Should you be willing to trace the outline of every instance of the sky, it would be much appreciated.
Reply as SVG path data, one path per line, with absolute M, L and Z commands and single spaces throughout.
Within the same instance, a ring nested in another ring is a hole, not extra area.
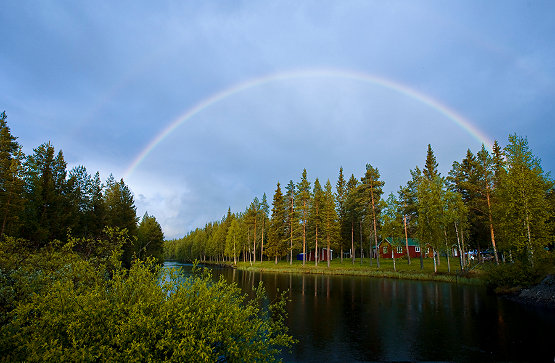
M 327 179 L 335 186 L 340 166 L 348 176 L 362 177 L 367 163 L 379 168 L 387 193 L 394 192 L 410 178 L 410 170 L 425 163 L 427 144 L 431 144 L 443 175 L 470 150 L 475 151 L 497 139 L 503 147 L 510 133 L 526 137 L 534 154 L 541 159 L 544 171 L 555 171 L 555 149 L 552 142 L 555 131 L 555 1 L 356 1 L 165 1 L 35 1 L 3 0 L 0 15 L 0 111 L 6 110 L 8 124 L 27 155 L 48 140 L 63 153 L 69 169 L 83 164 L 92 175 L 98 170 L 105 181 L 110 174 L 125 181 L 133 191 L 138 217 L 147 212 L 157 218 L 167 239 L 180 237 L 210 221 L 219 220 L 229 209 L 239 213 L 265 192 L 270 203 L 278 181 L 284 186 L 291 180 L 298 182 L 305 167 L 311 182 L 318 177 L 323 186 Z

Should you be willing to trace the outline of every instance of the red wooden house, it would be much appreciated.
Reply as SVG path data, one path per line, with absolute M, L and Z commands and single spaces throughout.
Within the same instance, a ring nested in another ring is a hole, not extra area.
M 330 261 L 333 260 L 333 251 L 334 250 L 330 249 L 329 254 L 327 248 L 319 248 L 318 251 L 317 258 L 318 256 L 318 261 L 327 261 L 329 255 Z M 315 259 L 316 255 L 314 250 L 310 250 L 307 255 L 307 260 L 310 261 L 315 261 Z
M 404 238 L 400 239 L 396 239 L 393 244 L 393 238 L 389 237 L 384 240 L 378 245 L 378 249 L 380 254 L 380 258 L 400 258 L 405 257 L 407 253 L 406 242 Z M 409 238 L 408 241 L 408 253 L 411 258 L 419 258 L 421 253 L 421 247 L 419 241 L 415 239 Z M 425 244 L 424 249 L 424 257 L 432 257 L 433 255 L 432 249 L 429 244 Z

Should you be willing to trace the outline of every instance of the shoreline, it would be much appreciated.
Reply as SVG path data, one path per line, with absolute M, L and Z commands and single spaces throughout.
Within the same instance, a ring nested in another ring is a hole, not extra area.
M 240 262 L 235 267 L 232 263 L 229 267 L 244 271 L 277 273 L 290 274 L 308 274 L 327 275 L 350 276 L 362 276 L 378 278 L 387 278 L 405 280 L 430 281 L 472 285 L 484 285 L 483 281 L 476 276 L 472 277 L 462 276 L 458 273 L 418 271 L 406 271 L 408 270 L 395 271 L 387 267 L 379 270 L 375 267 L 367 266 L 337 265 L 328 268 L 324 262 L 322 267 L 306 265 L 304 266 L 279 264 L 275 266 L 268 266 L 268 261 L 261 264 L 258 262 L 251 266 L 249 262 Z

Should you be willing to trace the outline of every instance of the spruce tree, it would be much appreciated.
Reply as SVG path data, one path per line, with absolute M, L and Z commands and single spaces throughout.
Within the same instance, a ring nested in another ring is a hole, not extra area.
M 294 182 L 291 179 L 286 187 L 285 204 L 284 206 L 285 210 L 285 215 L 287 231 L 286 232 L 289 243 L 289 252 L 290 256 L 289 260 L 291 266 L 293 262 L 293 251 L 298 242 L 298 234 L 299 220 L 297 211 L 295 206 L 296 194 L 296 190 Z
M 338 234 L 339 232 L 339 244 L 341 257 L 340 258 L 342 264 L 343 262 L 343 250 L 346 245 L 348 240 L 342 232 L 344 224 L 345 214 L 345 207 L 347 195 L 347 184 L 344 178 L 342 166 L 339 171 L 339 174 L 336 186 L 336 204 L 338 220 L 339 229 Z
M 12 135 L 6 121 L 7 117 L 5 112 L 0 113 L 0 210 L 1 225 L 0 237 L 5 234 L 10 235 L 16 235 L 20 222 L 20 218 L 24 205 L 23 186 L 24 188 L 23 174 L 24 170 L 22 164 L 24 156 L 16 137 Z
M 68 219 L 75 217 L 68 208 L 67 200 L 68 196 L 66 186 L 66 164 L 61 151 L 56 154 L 53 146 L 49 143 L 45 143 L 34 149 L 34 153 L 27 158 L 25 165 L 25 195 L 26 199 L 22 231 L 23 237 L 36 242 L 40 247 L 53 240 L 65 240 L 67 232 Z
M 277 264 L 279 257 L 286 253 L 286 249 L 287 235 L 286 236 L 287 229 L 285 211 L 286 211 L 285 204 L 280 185 L 278 181 L 275 193 L 274 194 L 272 206 L 272 213 L 270 223 L 267 250 L 267 255 L 275 258 L 275 264 Z
M 117 228 L 121 230 L 126 229 L 131 240 L 123 246 L 122 261 L 125 267 L 130 267 L 133 256 L 134 249 L 133 242 L 137 234 L 137 224 L 138 218 L 136 215 L 136 208 L 134 204 L 134 198 L 132 192 L 122 179 L 117 183 L 111 174 L 106 183 L 107 187 L 104 196 L 104 207 L 106 219 L 105 220 L 107 226 Z
M 434 153 L 430 144 L 428 144 L 427 154 L 426 159 L 425 166 L 423 170 L 423 172 L 424 176 L 429 179 L 427 180 L 432 180 L 436 177 L 440 175 L 440 174 L 438 170 L 438 164 L 435 157 Z
M 158 264 L 163 263 L 163 244 L 164 236 L 160 225 L 154 216 L 149 215 L 145 212 L 139 225 L 137 231 L 137 242 L 135 247 L 135 251 L 138 258 L 143 259 L 150 257 L 154 258 Z

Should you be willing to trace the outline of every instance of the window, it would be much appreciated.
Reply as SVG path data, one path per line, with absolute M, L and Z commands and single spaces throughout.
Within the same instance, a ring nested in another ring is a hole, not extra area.
M 383 248 L 383 252 L 384 254 L 387 253 L 388 250 L 387 246 L 384 246 Z
M 403 247 L 402 246 L 398 246 L 397 249 L 397 253 L 403 253 Z
M 415 252 L 418 252 L 419 254 L 420 250 L 420 247 L 416 246 L 418 247 L 415 247 Z

